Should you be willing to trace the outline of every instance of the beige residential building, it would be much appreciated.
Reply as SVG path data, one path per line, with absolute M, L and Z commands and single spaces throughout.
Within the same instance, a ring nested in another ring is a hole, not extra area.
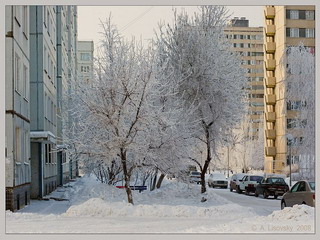
M 281 67 L 281 60 L 286 51 L 287 47 L 291 46 L 295 46 L 302 43 L 312 51 L 314 51 L 315 43 L 315 6 L 304 6 L 266 6 L 264 10 L 265 22 L 264 30 L 265 74 L 265 118 L 264 122 L 265 132 L 265 173 L 283 173 L 283 168 L 290 162 L 287 156 L 287 144 L 286 133 L 292 134 L 294 138 L 299 138 L 299 129 L 296 129 L 290 125 L 290 120 L 294 115 L 297 109 L 290 107 L 285 96 L 285 68 Z M 291 162 L 298 160 L 299 153 L 293 148 Z
M 249 123 L 247 131 L 247 137 L 252 140 L 258 138 L 258 133 L 261 128 L 263 119 L 264 107 L 264 86 L 263 82 L 264 76 L 264 69 L 263 65 L 264 61 L 263 40 L 263 27 L 249 27 L 249 21 L 244 17 L 238 18 L 236 17 L 231 20 L 229 26 L 225 30 L 225 34 L 231 43 L 234 50 L 241 54 L 242 66 L 247 69 L 248 91 L 249 108 L 248 109 Z
M 88 82 L 93 78 L 93 66 L 94 42 L 92 41 L 78 41 L 78 61 L 77 59 L 79 77 L 82 78 Z

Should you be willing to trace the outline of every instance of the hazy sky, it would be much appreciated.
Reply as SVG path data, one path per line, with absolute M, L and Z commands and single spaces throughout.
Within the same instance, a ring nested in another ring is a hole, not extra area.
M 78 40 L 93 40 L 97 46 L 101 35 L 98 33 L 101 31 L 100 20 L 105 21 L 111 11 L 112 21 L 118 28 L 121 34 L 128 38 L 132 36 L 144 40 L 151 39 L 154 35 L 154 30 L 157 26 L 159 21 L 163 20 L 168 23 L 172 23 L 173 14 L 171 6 L 94 6 L 78 6 Z M 229 8 L 229 13 L 234 17 L 246 17 L 249 21 L 249 26 L 263 26 L 263 6 L 233 6 Z M 197 7 L 193 6 L 183 7 L 189 13 L 197 12 Z M 177 7 L 179 11 L 182 7 Z

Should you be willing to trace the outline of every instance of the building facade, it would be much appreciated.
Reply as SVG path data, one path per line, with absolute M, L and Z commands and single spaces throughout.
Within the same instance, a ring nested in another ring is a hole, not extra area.
M 297 5 L 295 6 L 266 6 L 264 10 L 265 23 L 264 30 L 264 41 L 265 63 L 264 65 L 265 71 L 264 75 L 265 79 L 264 83 L 265 87 L 265 117 L 264 121 L 265 135 L 265 173 L 283 173 L 284 167 L 298 157 L 299 153 L 295 151 L 292 152 L 292 159 L 288 160 L 288 150 L 286 133 L 292 134 L 295 138 L 299 137 L 299 131 L 290 127 L 287 121 L 294 116 L 296 110 L 287 108 L 287 104 L 285 84 L 286 75 L 285 68 L 282 67 L 281 61 L 288 47 L 292 46 L 296 46 L 302 43 L 313 51 L 315 46 L 315 6 L 305 6 Z
M 86 81 L 88 84 L 92 78 L 93 80 L 93 63 L 94 49 L 94 45 L 93 41 L 78 41 L 78 69 L 79 77 Z
M 259 132 L 263 128 L 262 121 L 263 123 L 264 103 L 264 86 L 263 82 L 264 74 L 263 61 L 264 63 L 263 40 L 263 27 L 249 27 L 249 20 L 243 17 L 239 18 L 232 18 L 229 25 L 224 31 L 226 36 L 231 43 L 234 51 L 236 51 L 241 54 L 242 65 L 247 71 L 246 77 L 248 81 L 247 89 L 248 105 L 249 103 L 248 112 L 247 127 L 246 134 L 248 139 L 254 140 L 258 138 Z
M 29 39 L 29 6 L 5 6 L 5 31 L 6 35 L 5 40 L 5 62 L 6 66 L 5 71 L 5 107 L 6 111 L 5 120 L 6 127 L 5 136 L 6 145 L 5 150 L 5 170 L 6 188 L 6 208 L 13 211 L 18 210 L 29 203 L 30 199 L 30 184 L 31 180 L 30 173 L 30 144 L 29 140 L 30 124 L 30 109 L 29 104 L 30 100 L 29 85 L 29 72 L 30 68 L 29 64 L 30 58 Z

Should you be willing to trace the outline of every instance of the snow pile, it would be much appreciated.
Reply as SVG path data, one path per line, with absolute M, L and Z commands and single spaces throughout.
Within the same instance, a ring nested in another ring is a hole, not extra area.
M 223 232 L 244 233 L 257 233 L 255 232 L 264 233 L 314 233 L 315 227 L 314 216 L 315 208 L 305 205 L 295 205 L 292 207 L 287 207 L 282 210 L 275 211 L 271 214 L 267 216 L 258 216 L 246 218 L 218 225 L 212 228 L 202 227 L 191 228 L 186 230 L 186 232 L 208 232 L 219 233 Z
M 271 219 L 269 220 L 283 221 L 287 220 L 300 221 L 307 221 L 311 218 L 312 220 L 314 217 L 314 208 L 306 205 L 295 205 L 292 207 L 285 207 L 283 210 L 275 211 L 267 217 Z
M 242 217 L 255 216 L 253 209 L 248 208 L 245 214 L 243 210 L 236 204 L 228 204 L 221 206 L 205 207 L 181 205 L 177 205 L 173 206 L 169 205 L 156 205 L 152 204 L 146 205 L 147 204 L 132 205 L 127 203 L 121 202 L 116 202 L 110 203 L 98 198 L 93 198 L 79 205 L 71 206 L 63 216 L 76 217 L 82 217 L 86 216 L 95 217 L 106 217 L 110 216 L 117 217 L 121 216 L 138 217 L 173 217 L 196 218 L 200 218 L 204 217 L 208 218 L 212 218 L 224 216 L 228 214 L 238 215 Z

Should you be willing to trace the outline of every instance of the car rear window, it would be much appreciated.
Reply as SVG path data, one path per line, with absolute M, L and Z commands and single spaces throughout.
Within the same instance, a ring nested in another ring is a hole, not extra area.
M 260 181 L 262 181 L 260 180 L 264 177 L 260 176 L 250 176 L 250 181 L 258 181 L 256 182 Z
M 309 182 L 309 185 L 312 190 L 315 190 L 315 182 Z
M 268 178 L 267 182 L 270 183 L 280 183 L 285 184 L 285 182 L 283 178 Z

